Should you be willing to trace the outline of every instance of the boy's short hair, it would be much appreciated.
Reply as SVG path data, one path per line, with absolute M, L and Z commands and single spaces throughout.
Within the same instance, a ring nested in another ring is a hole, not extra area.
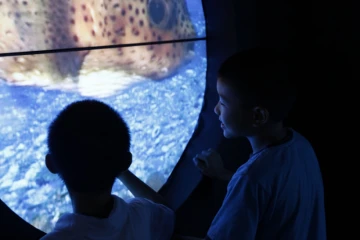
M 261 106 L 269 110 L 270 120 L 275 121 L 282 121 L 287 116 L 293 105 L 296 98 L 296 94 L 294 85 L 289 78 L 288 54 L 284 51 L 266 48 L 255 48 L 249 50 L 238 52 L 226 60 L 221 66 L 218 72 L 220 81 L 228 84 L 235 89 L 238 94 L 240 101 L 246 106 L 250 107 Z
M 54 165 L 60 177 L 64 182 L 67 188 L 82 193 L 96 193 L 108 190 L 111 190 L 117 175 L 129 167 L 129 162 L 122 158 L 130 151 L 130 136 L 128 126 L 117 112 L 109 106 L 101 102 L 93 100 L 85 100 L 73 103 L 67 106 L 56 118 L 50 125 L 48 133 L 48 144 L 49 152 L 53 160 Z

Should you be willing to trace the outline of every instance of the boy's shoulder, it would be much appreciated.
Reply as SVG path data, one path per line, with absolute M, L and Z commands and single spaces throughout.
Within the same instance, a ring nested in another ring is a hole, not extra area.
M 137 224 L 142 221 L 144 226 L 148 225 L 153 233 L 160 234 L 159 239 L 169 239 L 173 232 L 175 225 L 175 214 L 173 210 L 164 205 L 156 203 L 150 200 L 143 198 L 133 198 L 127 201 L 130 210 L 129 217 Z
M 149 213 L 153 215 L 165 215 L 171 218 L 174 216 L 174 211 L 168 207 L 162 204 L 156 203 L 148 199 L 142 198 L 133 198 L 126 201 L 127 205 L 128 203 L 129 208 L 135 211 L 144 211 Z
M 164 207 L 167 209 L 168 209 L 167 207 L 161 204 L 156 203 L 150 200 L 145 198 L 135 197 L 136 198 L 131 198 L 125 201 L 124 202 L 131 208 L 135 209 L 139 208 L 140 209 L 144 209 L 148 210 L 155 209 L 160 207 Z
M 300 165 L 302 161 L 310 161 L 317 165 L 317 159 L 313 149 L 310 143 L 306 138 L 296 131 L 292 129 L 289 129 L 290 133 L 290 137 L 287 141 L 275 146 L 271 146 L 251 156 L 248 161 L 238 168 L 238 169 L 234 176 L 239 176 L 238 177 L 246 175 L 252 182 L 266 185 L 270 179 L 287 173 Z

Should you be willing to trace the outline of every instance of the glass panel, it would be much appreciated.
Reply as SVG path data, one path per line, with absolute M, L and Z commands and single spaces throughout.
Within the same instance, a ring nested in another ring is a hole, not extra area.
M 79 54 L 78 52 L 1 58 L 0 71 L 4 79 L 0 81 L 0 196 L 5 203 L 24 219 L 45 232 L 49 232 L 61 214 L 72 210 L 66 188 L 56 175 L 52 175 L 44 165 L 44 159 L 47 152 L 46 140 L 47 136 L 47 127 L 59 111 L 72 102 L 89 97 L 96 98 L 109 104 L 121 113 L 129 125 L 132 136 L 132 149 L 134 161 L 130 169 L 139 177 L 156 190 L 163 185 L 179 159 L 195 128 L 202 105 L 206 78 L 206 41 L 133 47 L 118 49 L 96 50 L 88 54 L 76 75 L 64 77 L 59 69 L 68 69 L 69 65 L 60 59 L 71 59 Z M 118 180 L 113 187 L 114 193 L 126 199 L 132 197 L 130 193 Z M 194 47 L 194 54 L 184 59 L 184 50 Z
M 31 51 L 111 45 L 118 44 L 128 44 L 165 41 L 183 39 L 189 39 L 205 36 L 205 23 L 201 0 L 98 0 L 94 1 L 86 0 L 59 0 L 55 1 L 45 0 L 18 1 L 0 0 L 0 53 Z

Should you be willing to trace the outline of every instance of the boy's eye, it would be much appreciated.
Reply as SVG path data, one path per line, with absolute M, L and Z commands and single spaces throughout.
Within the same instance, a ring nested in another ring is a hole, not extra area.
M 221 97 L 219 97 L 219 104 L 223 106 L 224 106 L 224 102 L 223 104 Z

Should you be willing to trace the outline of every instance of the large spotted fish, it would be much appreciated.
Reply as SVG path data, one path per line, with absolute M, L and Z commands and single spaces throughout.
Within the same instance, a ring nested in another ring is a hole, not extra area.
M 168 41 L 168 40 L 194 38 L 196 34 L 188 12 L 185 0 L 26 0 L 0 0 L 0 53 L 44 50 L 125 44 Z M 147 79 L 157 80 L 170 76 L 185 62 L 191 59 L 193 55 L 193 44 L 189 42 L 184 43 L 160 44 L 86 51 L 79 51 L 34 55 L 27 55 L 0 58 L 0 78 L 9 83 L 20 85 L 34 85 L 56 89 L 77 88 L 83 95 L 94 96 L 108 95 L 117 90 L 122 90 L 133 83 Z

